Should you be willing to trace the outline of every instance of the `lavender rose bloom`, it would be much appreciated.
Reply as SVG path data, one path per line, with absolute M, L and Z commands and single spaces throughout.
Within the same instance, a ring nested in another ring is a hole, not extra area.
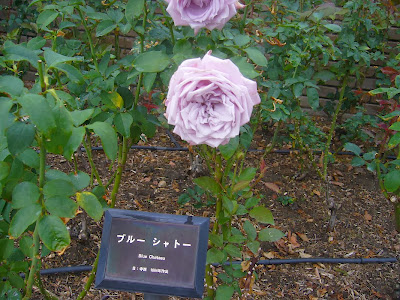
M 243 77 L 236 65 L 228 59 L 224 60 L 211 56 L 209 51 L 203 59 L 197 58 L 183 61 L 171 78 L 166 102 L 166 116 L 168 123 L 175 126 L 174 133 L 178 134 L 182 139 L 188 141 L 191 145 L 206 144 L 212 147 L 227 144 L 229 140 L 239 134 L 241 126 L 249 122 L 252 112 L 253 106 L 260 103 L 256 82 Z
M 236 13 L 236 9 L 245 7 L 237 1 L 239 0 L 165 0 L 169 3 L 167 9 L 168 12 L 171 16 L 176 26 L 189 26 L 194 29 L 196 35 L 201 28 L 205 27 L 211 30 L 215 28 L 222 29 L 226 22 L 228 22 Z

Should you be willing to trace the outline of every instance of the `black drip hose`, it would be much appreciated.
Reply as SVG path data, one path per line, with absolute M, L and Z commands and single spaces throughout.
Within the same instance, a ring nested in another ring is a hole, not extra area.
M 149 146 L 145 146 L 135 145 L 131 146 L 131 149 L 141 150 L 160 151 L 189 151 L 188 147 L 182 147 L 176 140 L 170 131 L 167 131 L 167 133 L 175 147 L 169 147 Z M 286 155 L 300 150 L 294 149 L 279 149 L 277 150 L 273 150 L 270 152 L 277 154 L 283 154 Z M 334 154 L 343 156 L 341 155 L 355 156 L 354 152 L 344 151 L 339 152 L 335 152 Z M 90 148 L 94 151 L 103 151 L 103 147 L 99 146 Z M 248 152 L 264 152 L 264 149 L 249 149 Z M 313 150 L 313 154 L 320 154 L 323 152 L 320 150 Z M 396 156 L 389 156 L 386 158 L 393 160 L 397 158 Z M 85 148 L 81 148 L 81 152 L 85 152 Z M 359 155 L 361 156 L 364 154 L 362 153 Z
M 260 260 L 255 264 L 262 265 L 272 265 L 289 264 L 312 263 L 318 263 L 345 264 L 364 264 L 375 263 L 379 264 L 384 263 L 396 263 L 397 259 L 394 257 L 388 257 L 386 258 L 306 258 L 284 259 L 274 259 Z M 47 275 L 59 273 L 77 273 L 84 272 L 92 270 L 92 266 L 80 265 L 82 266 L 74 266 L 44 269 L 40 271 L 40 275 Z M 241 264 L 243 261 L 233 261 L 232 264 Z M 232 262 L 225 262 L 224 265 L 228 265 Z M 220 264 L 213 264 L 213 266 L 220 266 Z M 24 274 L 21 274 L 22 277 Z

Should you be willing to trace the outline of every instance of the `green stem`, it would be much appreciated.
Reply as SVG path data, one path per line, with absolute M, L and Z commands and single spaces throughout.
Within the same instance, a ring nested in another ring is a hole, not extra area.
M 47 290 L 45 288 L 40 276 L 36 276 L 36 285 L 38 286 L 41 293 L 45 298 L 47 300 L 56 300 L 59 298 Z
M 123 137 L 123 144 L 121 148 L 122 154 L 119 155 L 117 171 L 116 172 L 114 184 L 111 196 L 111 203 L 110 208 L 113 208 L 115 206 L 116 198 L 120 185 L 122 174 L 127 160 L 127 156 L 129 148 L 128 138 Z M 86 295 L 90 288 L 95 278 L 97 270 L 99 258 L 100 251 L 99 249 L 94 264 L 92 270 L 90 274 L 83 290 L 78 296 L 77 300 L 83 299 Z
M 40 276 L 39 270 L 38 266 L 40 263 L 39 249 L 40 243 L 38 228 L 40 217 L 36 221 L 35 228 L 33 234 L 33 253 L 31 265 L 29 274 L 26 283 L 26 293 L 23 299 L 30 299 L 32 295 L 32 288 L 35 276 L 41 277 Z M 44 137 L 40 136 L 38 141 L 40 149 L 40 157 L 39 176 L 39 180 L 38 184 L 40 189 L 42 189 L 44 185 L 45 179 L 46 154 L 46 149 L 44 143 Z M 43 197 L 41 194 L 40 198 L 40 202 L 43 207 Z
M 173 30 L 173 27 L 170 21 L 170 17 L 167 14 L 164 5 L 164 1 L 158 1 L 159 4 L 162 10 L 163 15 L 165 19 L 165 21 L 170 32 L 172 45 L 175 46 L 175 38 Z
M 111 195 L 111 207 L 112 209 L 115 205 L 116 199 L 120 185 L 121 180 L 122 176 L 126 163 L 129 146 L 128 148 L 128 138 L 124 137 L 123 138 L 123 143 L 121 149 L 121 156 L 118 162 L 118 165 L 115 178 L 113 189 Z
M 327 175 L 328 157 L 332 139 L 333 138 L 333 134 L 336 127 L 336 122 L 343 103 L 345 98 L 344 96 L 346 85 L 347 87 L 348 81 L 348 75 L 346 74 L 343 80 L 340 93 L 339 98 L 333 117 L 331 125 L 327 139 L 325 146 L 324 152 L 323 163 L 323 177 L 326 182 L 327 180 Z
M 87 143 L 84 138 L 83 141 L 83 145 L 87 154 L 88 160 L 91 167 L 91 174 L 94 174 L 100 186 L 104 187 L 104 186 L 98 172 L 96 167 L 93 161 L 91 146 L 87 144 Z M 88 136 L 89 141 L 90 140 L 90 136 Z
M 143 73 L 140 73 L 139 76 L 138 82 L 137 84 L 135 96 L 134 103 L 134 108 L 136 108 L 138 104 L 140 95 L 140 91 L 142 83 L 143 77 Z
M 244 33 L 244 29 L 246 25 L 246 20 L 248 12 L 249 4 L 250 6 L 251 2 L 250 0 L 248 3 L 247 2 L 244 9 L 242 21 L 240 25 L 240 31 L 242 35 Z
M 114 31 L 115 35 L 114 33 L 115 39 L 114 43 L 115 47 L 115 55 L 117 62 L 120 58 L 120 54 L 119 37 L 119 28 L 117 27 Z
M 43 62 L 42 60 L 38 60 L 38 71 L 40 83 L 41 89 L 43 94 L 46 90 L 46 85 L 44 77 L 44 73 Z
M 99 68 L 97 60 L 95 53 L 92 37 L 85 18 L 83 15 L 82 11 L 78 5 L 76 8 L 80 17 L 81 20 L 84 27 L 85 32 L 88 40 L 91 54 L 93 62 L 97 71 L 99 71 Z
M 211 266 L 212 265 L 208 264 L 206 266 L 205 276 L 206 282 L 207 294 L 208 298 L 213 299 L 214 297 L 215 292 L 213 288 L 213 276 Z
M 275 146 L 277 139 L 281 124 L 282 124 L 282 121 L 280 120 L 277 125 L 274 131 L 274 134 L 272 139 L 271 142 L 270 146 L 266 147 L 262 157 L 264 160 L 266 156 L 272 151 Z
M 81 300 L 85 297 L 91 286 L 95 278 L 95 275 L 97 270 L 99 259 L 100 250 L 99 248 L 94 264 L 93 262 L 93 267 L 91 272 L 85 285 L 83 290 L 81 292 L 77 298 L 77 300 Z

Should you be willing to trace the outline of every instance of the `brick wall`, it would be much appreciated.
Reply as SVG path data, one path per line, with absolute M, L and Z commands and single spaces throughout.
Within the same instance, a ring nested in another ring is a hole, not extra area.
M 355 78 L 350 78 L 349 86 L 355 90 L 360 88 L 364 91 L 368 91 L 376 88 L 376 73 L 385 63 L 381 61 L 377 61 L 372 63 L 368 69 L 364 70 L 365 78 L 361 81 L 357 82 Z M 332 99 L 332 96 L 338 93 L 340 83 L 336 80 L 330 80 L 324 85 L 320 85 L 319 93 L 321 105 L 323 105 Z M 133 31 L 124 36 L 120 36 L 119 39 L 120 47 L 123 55 L 128 54 L 131 50 L 134 43 L 137 37 L 135 35 Z M 389 29 L 388 34 L 389 38 L 388 45 L 393 48 L 397 46 L 400 40 L 400 28 L 394 27 Z M 368 114 L 374 114 L 378 107 L 376 99 L 373 97 L 363 97 L 363 104 Z M 29 71 L 24 75 L 24 80 L 33 81 L 35 80 L 35 72 Z M 301 98 L 301 104 L 305 109 L 310 110 L 305 92 Z M 7 18 L 10 12 L 4 10 L 0 10 L 0 18 Z M 14 0 L 0 0 L 0 5 L 4 5 L 9 6 Z M 31 34 L 21 38 L 21 42 L 27 41 L 35 36 Z M 112 36 L 105 39 L 106 43 L 114 44 L 114 37 Z M 2 31 L 0 27 L 0 35 Z

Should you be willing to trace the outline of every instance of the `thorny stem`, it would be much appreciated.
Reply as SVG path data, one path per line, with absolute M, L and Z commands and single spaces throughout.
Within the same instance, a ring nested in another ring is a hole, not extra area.
M 126 164 L 128 151 L 129 147 L 128 138 L 124 137 L 123 138 L 123 143 L 121 149 L 121 157 L 119 158 L 117 170 L 116 172 L 114 184 L 111 196 L 111 208 L 115 207 L 116 198 L 119 189 L 123 171 Z
M 95 278 L 95 275 L 97 270 L 99 259 L 100 250 L 99 248 L 94 264 L 93 262 L 93 267 L 88 279 L 84 287 L 84 288 L 77 298 L 77 300 L 81 300 L 85 297 L 91 286 Z
M 348 81 L 348 75 L 346 74 L 343 80 L 338 102 L 333 117 L 330 129 L 327 140 L 325 145 L 323 161 L 323 177 L 326 182 L 327 178 L 327 174 L 328 156 L 331 143 L 333 136 L 334 131 L 336 127 L 336 123 L 340 110 L 345 98 L 344 95 L 345 89 L 347 85 Z
M 163 15 L 165 19 L 165 21 L 170 32 L 172 45 L 175 46 L 175 38 L 173 30 L 173 27 L 167 14 L 163 3 L 162 2 L 164 1 L 159 1 L 159 4 L 162 10 Z
M 81 19 L 89 44 L 91 54 L 93 62 L 97 71 L 99 71 L 99 68 L 97 60 L 95 53 L 93 42 L 92 38 L 91 33 L 87 25 L 86 19 L 85 18 L 79 6 L 76 6 L 76 8 Z
M 134 108 L 136 108 L 138 104 L 140 95 L 140 91 L 143 79 L 143 74 L 142 71 L 139 75 L 138 82 L 136 88 L 136 90 L 134 102 Z M 144 8 L 144 15 L 142 25 L 144 31 L 145 29 L 145 28 L 147 20 L 147 8 L 146 3 L 145 1 Z M 144 45 L 145 41 L 144 36 L 143 34 L 139 34 L 140 40 L 140 53 L 143 53 L 144 51 Z
M 40 263 L 39 249 L 40 241 L 39 237 L 38 228 L 40 217 L 36 220 L 35 228 L 33 234 L 33 253 L 31 265 L 29 274 L 26 283 L 26 293 L 24 299 L 30 299 L 32 295 L 32 288 L 35 275 L 40 278 L 40 273 L 37 271 L 39 270 L 38 266 Z M 46 149 L 44 143 L 44 137 L 40 135 L 39 139 L 40 155 L 39 180 L 38 184 L 40 189 L 42 189 L 44 185 L 45 177 Z M 39 200 L 43 207 L 43 196 L 41 195 Z
M 280 120 L 275 128 L 273 138 L 272 138 L 270 146 L 266 147 L 266 148 L 262 157 L 262 159 L 266 159 L 264 158 L 272 151 L 275 146 L 277 139 L 281 124 L 282 124 L 282 121 Z
M 36 276 L 36 285 L 38 286 L 41 293 L 45 298 L 47 300 L 57 300 L 58 298 L 50 292 L 47 290 L 45 288 L 40 276 Z
M 84 138 L 83 141 L 83 145 L 87 154 L 87 155 L 91 169 L 91 174 L 94 174 L 100 186 L 104 187 L 104 186 L 98 172 L 96 167 L 93 161 L 92 153 L 90 145 L 88 145 Z M 90 136 L 88 136 L 89 141 L 90 143 Z
M 120 152 L 118 156 L 118 165 L 116 173 L 115 178 L 114 184 L 111 196 L 111 201 L 110 208 L 113 208 L 115 206 L 116 198 L 120 185 L 123 171 L 126 164 L 128 151 L 130 146 L 127 138 L 123 136 L 123 143 L 121 148 L 120 146 Z M 91 272 L 83 290 L 78 296 L 77 300 L 80 300 L 84 298 L 89 290 L 94 280 L 97 271 L 98 263 L 99 259 L 100 249 L 99 249 Z
M 240 30 L 242 34 L 244 33 L 244 29 L 246 25 L 246 20 L 248 12 L 248 9 L 251 3 L 251 1 L 252 0 L 248 1 L 249 2 L 245 4 L 242 20 L 240 27 Z

